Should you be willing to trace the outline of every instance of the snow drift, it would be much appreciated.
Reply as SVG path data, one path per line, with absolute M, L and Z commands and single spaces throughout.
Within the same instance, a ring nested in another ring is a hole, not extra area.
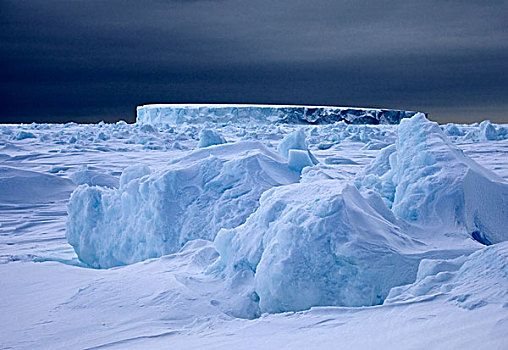
M 508 239 L 508 184 L 501 178 L 464 155 L 462 151 L 451 143 L 437 124 L 427 120 L 422 113 L 411 118 L 402 120 L 399 126 L 396 143 L 382 150 L 377 157 L 356 180 L 357 186 L 362 189 L 372 189 L 378 192 L 396 215 L 415 224 L 424 225 L 427 232 L 455 233 L 464 231 L 481 243 L 486 244 L 496 243 Z
M 120 189 L 83 185 L 74 190 L 68 207 L 67 240 L 74 248 L 80 260 L 93 267 L 104 268 L 130 263 L 178 251 L 187 241 L 199 238 L 213 240 L 219 229 L 239 226 L 258 206 L 258 199 L 266 189 L 298 181 L 299 173 L 291 170 L 281 157 L 271 152 L 258 142 L 240 142 L 200 149 L 170 163 L 164 171 L 152 173 L 146 168 L 126 169 L 126 175 L 122 176 Z
M 502 304 L 505 308 L 508 304 L 508 241 L 479 250 L 468 256 L 462 256 L 455 259 L 424 259 L 420 264 L 415 283 L 394 288 L 390 292 L 386 302 L 388 304 L 396 302 L 415 300 L 441 294 L 448 294 L 448 300 L 465 309 L 479 308 L 491 303 Z
M 277 150 L 282 157 L 288 160 L 289 167 L 294 170 L 300 172 L 307 166 L 312 166 L 318 164 L 318 161 L 310 151 L 308 147 L 304 130 L 301 128 L 285 136 L 278 145 Z
M 200 131 L 199 136 L 199 141 L 198 146 L 199 148 L 203 148 L 208 147 L 214 145 L 222 144 L 226 143 L 225 139 L 216 132 L 212 130 L 208 129 L 204 129 Z
M 70 180 L 58 176 L 31 171 L 23 170 L 5 166 L 0 166 L 0 205 L 6 204 L 10 205 L 23 203 L 28 204 L 41 203 L 67 199 L 75 186 Z
M 342 184 L 338 181 L 326 180 L 318 183 L 301 183 L 270 189 L 261 197 L 259 209 L 241 226 L 231 229 L 221 229 L 215 240 L 215 246 L 221 257 L 211 270 L 224 274 L 232 286 L 245 283 L 244 295 L 248 298 L 254 295 L 258 298 L 260 313 L 302 310 L 312 306 L 329 305 L 352 306 L 374 305 L 382 303 L 392 287 L 414 281 L 419 259 L 406 254 L 417 243 L 400 231 L 391 212 L 384 205 L 379 195 L 372 192 L 363 197 L 354 186 Z

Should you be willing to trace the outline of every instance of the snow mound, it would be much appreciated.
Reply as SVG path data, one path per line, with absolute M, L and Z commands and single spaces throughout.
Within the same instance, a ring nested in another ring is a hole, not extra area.
M 381 150 L 376 159 L 356 179 L 357 188 L 376 190 L 396 215 L 413 223 L 424 225 L 429 232 L 435 231 L 444 233 L 465 232 L 481 243 L 489 244 L 508 240 L 508 184 L 500 177 L 476 163 L 450 142 L 436 123 L 428 121 L 422 113 L 409 119 L 405 119 L 400 123 L 396 143 Z
M 318 183 L 301 183 L 269 189 L 261 198 L 259 209 L 251 215 L 243 225 L 232 229 L 221 229 L 214 242 L 220 258 L 210 271 L 224 274 L 232 286 L 245 283 L 244 293 L 246 300 L 258 300 L 260 313 L 303 310 L 315 306 L 353 306 L 376 305 L 382 303 L 392 287 L 414 281 L 419 260 L 405 253 L 408 247 L 414 247 L 415 242 L 399 230 L 393 216 L 376 193 L 371 192 L 363 197 L 354 186 L 331 180 L 323 180 Z
M 310 156 L 310 151 L 306 151 L 294 149 L 290 149 L 292 150 L 289 150 L 288 159 L 288 166 L 293 170 L 300 172 L 306 167 L 309 166 L 313 166 L 314 164 Z
M 376 140 L 374 140 L 367 142 L 362 148 L 362 149 L 369 150 L 380 150 L 390 145 L 390 143 Z
M 37 138 L 37 136 L 31 132 L 25 131 L 24 132 L 23 130 L 18 132 L 15 138 L 15 140 L 19 140 L 30 139 Z
M 484 140 L 489 140 L 489 141 L 493 140 L 497 140 L 498 137 L 496 129 L 491 123 L 488 119 L 484 121 L 479 124 L 481 139 Z
M 318 161 L 310 151 L 307 144 L 304 130 L 301 128 L 285 136 L 282 141 L 278 145 L 277 150 L 280 155 L 285 158 L 288 159 L 289 165 L 293 170 L 300 172 L 304 167 L 318 164 Z
M 417 299 L 440 294 L 447 294 L 450 301 L 465 309 L 472 309 L 495 303 L 503 305 L 508 303 L 508 243 L 504 242 L 477 251 L 470 255 L 449 260 L 437 259 L 426 259 L 422 260 L 419 267 L 416 281 L 408 285 L 393 288 L 390 292 L 386 304 Z
M 264 124 L 278 123 L 301 124 L 328 124 L 342 121 L 355 124 L 398 124 L 402 118 L 407 118 L 412 116 L 417 112 L 397 110 L 356 108 L 346 107 L 322 106 L 261 105 L 208 104 L 155 104 L 137 106 L 137 124 L 160 124 L 177 125 L 185 123 L 203 123 L 207 122 L 222 123 L 245 123 L 254 122 Z
M 444 131 L 446 135 L 451 136 L 464 136 L 464 132 L 463 131 L 459 129 L 457 125 L 453 123 L 449 123 L 444 126 Z
M 123 188 L 131 181 L 135 179 L 140 178 L 146 175 L 149 175 L 151 172 L 150 168 L 146 165 L 142 164 L 135 164 L 124 169 L 120 177 L 120 187 Z
M 508 136 L 506 127 L 504 126 L 493 124 L 488 120 L 483 120 L 480 124 L 474 123 L 476 124 L 461 127 L 468 131 L 466 132 L 461 130 L 461 134 L 452 136 L 461 136 L 465 135 L 463 139 L 468 140 L 475 142 L 479 142 L 498 141 L 506 139 Z M 447 131 L 448 125 L 445 129 L 445 132 L 450 135 Z
M 209 146 L 222 144 L 226 143 L 226 140 L 220 135 L 215 131 L 210 129 L 204 129 L 200 131 L 199 136 L 199 140 L 198 147 L 201 148 L 209 147 Z
M 262 193 L 269 188 L 298 181 L 299 173 L 290 170 L 284 160 L 264 147 L 261 143 L 252 141 L 221 145 L 200 149 L 170 163 L 165 170 L 141 177 L 133 177 L 119 189 L 82 185 L 74 191 L 68 206 L 67 239 L 74 248 L 80 260 L 93 267 L 104 268 L 140 261 L 178 251 L 187 241 L 198 238 L 212 240 L 220 228 L 230 228 L 240 225 L 258 206 L 258 200 Z
M 98 171 L 90 169 L 86 166 L 82 166 L 79 170 L 75 172 L 70 175 L 70 179 L 77 185 L 87 184 L 91 186 L 105 186 L 113 188 L 117 188 L 119 186 L 119 182 L 117 178 L 111 175 Z
M 38 203 L 49 202 L 68 198 L 75 185 L 69 180 L 58 176 L 31 171 L 23 170 L 4 166 L 0 166 L 0 204 Z

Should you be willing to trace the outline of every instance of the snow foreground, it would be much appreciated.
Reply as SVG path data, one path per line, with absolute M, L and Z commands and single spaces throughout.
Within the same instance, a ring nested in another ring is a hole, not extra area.
M 168 124 L 12 125 L 0 126 L 0 269 L 1 347 L 10 348 L 232 348 L 422 348 L 506 348 L 508 316 L 508 248 L 506 240 L 506 192 L 508 144 L 504 126 L 494 124 L 437 126 L 420 115 L 404 119 L 399 126 L 336 123 L 310 126 L 290 124 Z
M 275 105 L 238 105 L 226 104 L 222 105 L 206 104 L 152 104 L 137 107 L 137 123 L 144 124 L 163 124 L 176 125 L 184 123 L 203 123 L 208 122 L 223 123 L 230 122 L 237 123 L 242 122 L 273 123 L 308 124 L 327 124 L 342 121 L 357 124 L 398 124 L 402 118 L 409 118 L 417 113 L 410 111 L 379 109 L 372 109 L 326 106 L 297 106 Z

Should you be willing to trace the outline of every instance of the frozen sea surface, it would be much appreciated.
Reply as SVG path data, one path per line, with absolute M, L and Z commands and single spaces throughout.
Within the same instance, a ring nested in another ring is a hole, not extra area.
M 223 348 L 406 348 L 505 349 L 508 345 L 508 248 L 506 241 L 508 158 L 507 126 L 490 124 L 437 126 L 416 117 L 404 123 L 401 133 L 397 125 L 349 125 L 342 122 L 319 125 L 248 123 L 106 124 L 87 125 L 67 124 L 2 125 L 0 133 L 0 347 L 17 349 L 132 348 L 218 349 Z

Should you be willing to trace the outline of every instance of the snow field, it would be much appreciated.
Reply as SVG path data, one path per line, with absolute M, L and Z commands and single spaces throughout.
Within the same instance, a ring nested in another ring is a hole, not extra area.
M 81 261 L 93 267 L 104 268 L 127 264 L 176 252 L 187 242 L 196 239 L 214 240 L 220 258 L 210 270 L 229 279 L 232 289 L 241 289 L 249 313 L 234 316 L 252 318 L 266 312 L 300 311 L 315 306 L 365 306 L 382 304 L 393 287 L 414 282 L 419 262 L 422 258 L 443 254 L 443 258 L 461 254 L 464 249 L 474 249 L 474 240 L 485 245 L 506 241 L 507 216 L 504 208 L 508 208 L 508 186 L 502 179 L 471 160 L 450 142 L 436 123 L 429 122 L 422 113 L 401 121 L 394 145 L 384 148 L 356 179 L 359 189 L 372 191 L 362 194 L 353 185 L 333 179 L 298 182 L 299 172 L 318 163 L 308 147 L 304 129 L 300 128 L 286 135 L 276 147 L 281 159 L 259 143 L 239 142 L 222 145 L 207 141 L 204 148 L 201 139 L 224 141 L 216 132 L 204 128 L 200 133 L 200 149 L 171 162 L 164 171 L 134 178 L 119 190 L 87 186 L 79 187 L 70 198 L 67 237 Z M 435 237 L 426 238 L 431 232 L 442 232 L 441 248 L 432 247 Z M 461 244 L 445 238 L 445 234 L 463 241 Z M 439 253 L 446 248 L 456 253 Z M 368 134 L 364 128 L 359 135 Z M 424 226 L 433 230 L 420 230 Z
M 506 126 L 490 124 L 437 126 L 419 115 L 402 121 L 400 127 L 388 125 L 354 125 L 341 122 L 309 126 L 286 124 L 269 125 L 250 120 L 242 124 L 214 123 L 145 124 L 49 125 L 5 125 L 0 127 L 0 310 L 1 348 L 161 348 L 287 347 L 350 348 L 507 348 L 508 276 L 506 234 L 506 181 L 508 177 Z M 207 137 L 205 129 L 216 135 Z

